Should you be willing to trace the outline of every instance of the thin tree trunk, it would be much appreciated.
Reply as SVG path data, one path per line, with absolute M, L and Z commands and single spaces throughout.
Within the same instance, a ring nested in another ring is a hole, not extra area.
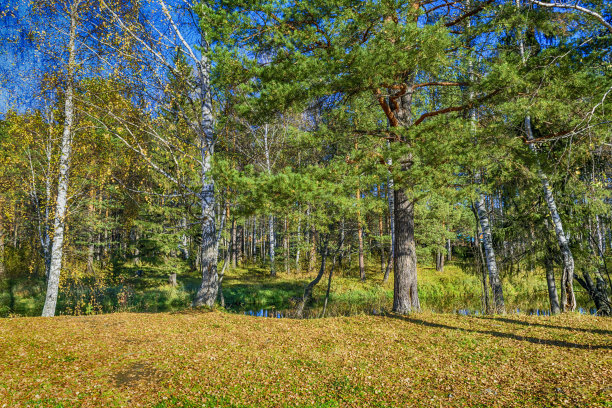
M 330 292 L 333 273 L 334 268 L 336 264 L 335 257 L 334 255 L 332 262 L 332 265 L 329 272 L 328 281 L 325 298 L 324 303 L 324 305 L 321 317 L 325 317 L 325 315 L 328 303 Z
M 338 260 L 339 268 L 342 268 L 344 252 L 344 247 L 345 233 L 346 235 L 345 228 L 345 221 L 344 216 L 341 221 L 340 231 L 341 237 L 341 245 L 339 251 Z
M 573 311 L 576 307 L 575 295 L 573 286 L 574 274 L 574 260 L 555 201 L 550 184 L 547 177 L 542 170 L 538 161 L 538 173 L 542 186 L 545 200 L 547 204 L 555 231 L 559 248 L 562 256 L 563 271 L 562 276 L 562 298 L 561 307 L 563 311 Z M 533 140 L 533 135 L 530 118 L 528 115 L 525 119 L 525 126 L 528 140 Z M 536 153 L 533 144 L 530 144 L 530 149 Z
M 235 217 L 232 218 L 231 231 L 231 262 L 232 268 L 236 268 L 237 267 L 238 257 L 238 253 L 237 230 L 237 223 Z
M 389 252 L 389 260 L 388 260 L 383 280 L 383 284 L 387 282 L 390 274 L 390 270 L 393 264 L 395 257 L 395 230 L 394 199 L 395 192 L 394 191 L 394 184 L 392 176 L 388 176 L 387 183 L 388 209 L 389 207 L 389 230 L 391 238 L 391 242 Z M 391 167 L 392 163 L 391 159 L 388 159 L 388 165 Z
M 491 314 L 489 291 L 487 283 L 487 275 L 485 265 L 486 263 L 480 242 L 479 238 L 480 234 L 479 229 L 479 223 L 478 218 L 475 211 L 476 219 L 476 228 L 474 240 L 473 244 L 474 252 L 474 258 L 477 270 L 477 273 L 481 276 L 483 285 L 483 302 L 484 310 L 485 314 Z
M 3 215 L 1 209 L 0 211 L 0 279 L 3 279 L 5 275 L 5 237 L 4 220 Z
M 483 243 L 487 269 L 489 273 L 489 282 L 493 292 L 493 301 L 494 305 L 493 309 L 495 313 L 505 313 L 505 307 L 502 286 L 496 261 L 492 240 L 491 227 L 485 205 L 485 198 L 479 190 L 478 195 L 474 202 L 474 206 L 476 210 L 476 215 L 479 221 L 483 237 Z M 477 119 L 476 107 L 470 108 L 470 120 L 473 134 L 476 131 Z M 474 81 L 474 69 L 471 59 L 468 63 L 468 74 L 470 81 Z M 476 184 L 480 184 L 483 180 L 480 171 L 477 171 L 475 179 Z M 473 100 L 475 96 L 473 89 L 469 89 L 469 100 Z M 472 25 L 469 17 L 466 22 L 468 28 Z
M 69 43 L 68 47 L 69 57 L 67 69 L 67 76 L 64 109 L 64 120 L 59 167 L 58 188 L 54 224 L 54 230 L 49 273 L 45 302 L 43 307 L 42 316 L 50 317 L 55 315 L 57 301 L 58 297 L 60 276 L 62 264 L 64 235 L 68 194 L 70 161 L 72 148 L 74 113 L 74 74 L 76 67 L 76 40 L 77 12 L 80 2 L 74 2 L 70 8 L 70 14 Z
M 309 258 L 308 273 L 314 272 L 316 261 L 316 242 L 315 229 L 314 225 L 310 219 L 310 233 L 309 231 L 310 245 Z M 307 211 L 307 214 L 310 215 L 310 206 Z
M 589 272 L 586 268 L 582 270 L 582 277 L 576 275 L 576 279 L 579 283 L 589 294 L 590 298 L 594 301 L 598 314 L 604 316 L 610 316 L 611 312 L 611 304 L 608 295 L 605 281 L 601 275 L 596 271 L 596 279 L 594 283 Z
M 88 204 L 88 214 L 90 225 L 88 231 L 88 247 L 87 266 L 87 270 L 90 274 L 94 272 L 94 263 L 95 247 L 94 243 L 95 237 L 95 230 L 93 224 L 95 221 L 95 210 L 94 206 L 95 196 L 95 190 L 91 188 L 90 195 L 90 200 Z
M 245 256 L 245 229 L 243 225 L 239 225 L 238 228 L 239 243 L 237 261 L 238 264 L 242 264 L 243 260 Z
M 289 243 L 288 226 L 287 217 L 285 216 L 284 220 L 284 224 L 283 245 L 284 255 L 285 273 L 289 275 Z
M 181 219 L 180 223 L 180 227 L 183 232 L 182 233 L 180 239 L 180 249 L 182 257 L 184 260 L 188 260 L 189 258 L 190 249 L 189 244 L 189 239 L 187 233 L 186 234 L 187 228 L 187 218 L 183 216 Z
M 478 197 L 474 202 L 482 232 L 485 257 L 488 271 L 489 271 L 489 279 L 493 293 L 494 311 L 496 313 L 505 313 L 505 308 L 503 292 L 496 261 L 494 249 L 492 243 L 492 236 L 488 216 L 484 207 L 482 195 L 480 193 Z
M 324 238 L 322 246 L 321 255 L 321 263 L 319 271 L 315 279 L 310 282 L 306 287 L 303 294 L 302 298 L 297 307 L 296 313 L 299 318 L 303 318 L 305 308 L 310 299 L 312 295 L 312 291 L 315 285 L 319 282 L 323 275 L 325 271 L 325 266 L 328 253 L 328 238 Z M 314 235 L 312 239 L 314 243 Z M 312 231 L 313 236 L 315 231 Z
M 547 284 L 551 314 L 557 314 L 561 312 L 560 308 L 556 286 L 554 271 L 553 257 L 549 250 L 545 257 L 544 261 L 545 265 Z
M 255 261 L 257 255 L 256 252 L 257 248 L 256 241 L 256 235 L 257 217 L 253 217 L 253 222 L 251 234 L 251 261 Z
M 384 274 L 385 272 L 385 250 L 383 242 L 383 221 L 382 214 L 379 214 L 378 227 L 379 225 L 379 243 L 380 253 L 381 269 L 381 273 Z
M 434 259 L 435 257 L 435 265 L 436 271 L 441 272 L 443 272 L 444 266 L 444 255 L 442 251 L 438 249 L 438 250 L 435 251 Z
M 361 219 L 361 214 L 359 210 L 357 212 L 358 235 L 359 253 L 359 265 L 360 277 L 361 281 L 365 281 L 366 279 L 364 260 L 363 235 L 363 229 Z M 357 203 L 358 208 L 360 204 L 361 195 L 359 189 L 357 189 L 356 195 Z
M 300 231 L 301 227 L 301 223 L 298 219 L 297 231 L 296 240 L 296 256 L 295 261 L 296 269 L 296 273 L 300 273 L 300 259 L 301 239 Z
M 268 220 L 269 244 L 270 271 L 270 275 L 274 277 L 276 276 L 275 263 L 275 246 L 276 244 L 274 230 L 274 217 L 270 216 Z
M 555 230 L 556 235 L 562 258 L 563 265 L 562 282 L 562 296 L 561 307 L 563 311 L 573 311 L 576 307 L 576 301 L 573 287 L 574 271 L 574 261 L 564 229 L 557 208 L 550 184 L 546 175 L 542 170 L 538 159 L 536 163 L 538 168 L 538 175 L 542 184 L 545 200 L 547 204 Z M 530 116 L 526 115 L 524 122 L 528 141 L 534 140 Z M 523 64 L 525 64 L 526 59 L 523 36 L 519 33 L 519 49 Z M 534 144 L 530 142 L 529 147 L 533 152 L 537 154 Z M 520 7 L 520 0 L 516 0 L 517 7 Z

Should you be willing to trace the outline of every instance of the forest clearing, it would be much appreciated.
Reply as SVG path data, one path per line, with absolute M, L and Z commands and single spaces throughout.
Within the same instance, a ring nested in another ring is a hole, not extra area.
M 0 5 L 0 407 L 345 407 L 490 407 L 612 407 L 612 1 L 604 0 L 204 0 L 3 0 Z
M 19 318 L 0 320 L 0 399 L 6 407 L 235 407 L 430 407 L 609 407 L 612 400 L 612 325 L 609 319 L 575 314 L 547 317 L 523 316 L 479 317 L 423 313 L 415 315 L 361 316 L 305 320 L 264 318 L 218 312 L 187 311 L 180 313 L 137 314 L 129 313 L 49 319 Z

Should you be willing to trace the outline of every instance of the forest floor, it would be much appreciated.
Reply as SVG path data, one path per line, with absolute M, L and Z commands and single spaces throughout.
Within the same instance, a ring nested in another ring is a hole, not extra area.
M 45 318 L 12 318 L 0 320 L 0 407 L 199 407 L 366 406 L 370 407 L 467 406 L 612 407 L 612 319 L 575 314 L 553 317 L 524 316 L 484 317 L 424 313 L 407 316 L 360 316 L 305 320 L 262 318 L 222 312 L 189 311 L 180 313 L 139 314 L 121 313 L 94 316 Z

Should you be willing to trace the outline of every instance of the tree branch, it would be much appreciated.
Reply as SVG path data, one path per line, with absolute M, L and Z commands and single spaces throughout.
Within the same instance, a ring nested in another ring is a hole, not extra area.
M 537 0 L 526 0 L 529 2 L 536 5 L 546 8 L 555 8 L 576 10 L 588 15 L 596 19 L 603 25 L 612 33 L 612 25 L 605 20 L 602 15 L 598 13 L 584 7 L 577 5 L 579 4 L 553 3 L 549 3 Z

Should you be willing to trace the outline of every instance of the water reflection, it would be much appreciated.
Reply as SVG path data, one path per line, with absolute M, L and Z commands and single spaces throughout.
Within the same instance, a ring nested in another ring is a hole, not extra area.
M 256 310 L 247 310 L 242 312 L 243 314 L 256 317 L 275 318 L 297 318 L 295 311 L 291 310 L 282 311 L 271 309 L 262 309 Z M 538 309 L 530 309 L 521 311 L 520 307 L 512 310 L 509 314 L 524 314 L 532 316 L 551 316 L 550 310 Z M 474 309 L 454 309 L 451 313 L 466 316 L 486 316 L 485 311 Z M 587 309 L 580 307 L 577 311 L 583 315 L 596 315 L 598 311 L 594 308 Z M 382 309 L 373 309 L 367 314 L 376 315 L 383 315 L 389 311 Z M 314 318 L 319 317 L 315 311 L 310 311 L 304 318 Z M 449 313 L 446 311 L 439 311 L 431 308 L 431 313 Z

